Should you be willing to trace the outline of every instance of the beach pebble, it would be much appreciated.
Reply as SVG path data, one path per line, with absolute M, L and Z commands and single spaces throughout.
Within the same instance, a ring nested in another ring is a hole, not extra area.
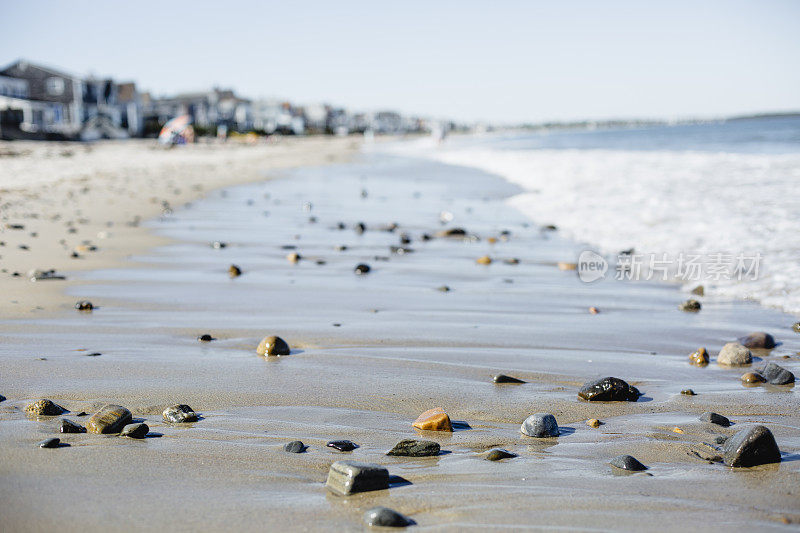
M 413 524 L 412 520 L 392 509 L 384 507 L 376 507 L 366 511 L 363 516 L 363 520 L 366 525 L 370 527 L 386 527 L 403 528 Z
M 708 365 L 709 361 L 709 356 L 706 348 L 702 347 L 690 354 L 690 363 L 696 366 L 704 366 Z
M 52 269 L 48 270 L 40 270 L 36 269 L 38 270 L 33 270 L 28 273 L 28 276 L 31 281 L 56 280 L 64 280 L 67 278 L 65 276 L 57 274 L 55 270 Z
M 731 423 L 728 418 L 724 416 L 714 412 L 704 412 L 699 418 L 700 421 L 708 422 L 725 427 L 729 427 Z
M 774 363 L 770 362 L 764 365 L 758 372 L 765 378 L 768 383 L 775 385 L 784 385 L 794 383 L 795 377 L 793 373 L 786 369 Z
M 752 355 L 749 349 L 737 342 L 731 342 L 724 345 L 717 357 L 717 363 L 722 365 L 737 366 L 749 364 L 752 362 Z
M 351 461 L 336 461 L 330 467 L 326 483 L 327 489 L 339 495 L 348 495 L 354 493 L 385 489 L 389 489 L 389 475 L 387 469 L 377 464 Z
M 510 376 L 503 374 L 498 374 L 493 376 L 494 383 L 501 384 L 517 384 L 526 383 L 523 380 Z
M 489 461 L 498 461 L 509 458 L 517 457 L 518 455 L 501 448 L 493 448 L 487 452 L 484 458 Z
M 477 258 L 476 263 L 479 264 L 484 265 L 488 265 L 492 263 L 492 259 L 487 255 Z
M 401 456 L 418 457 L 435 456 L 440 453 L 440 445 L 436 442 L 424 440 L 405 439 L 397 443 L 386 455 L 393 456 Z
M 691 389 L 684 389 L 682 390 L 681 391 L 681 395 L 691 396 L 695 396 L 697 394 Z
M 188 405 L 182 404 L 174 405 L 167 408 L 163 411 L 162 416 L 164 421 L 170 423 L 184 423 L 195 422 L 198 420 L 197 415 Z
M 693 299 L 689 299 L 679 305 L 679 310 L 687 312 L 698 312 L 702 307 L 699 301 Z
M 755 348 L 762 349 L 773 349 L 776 345 L 775 341 L 772 335 L 764 332 L 754 332 L 737 339 L 741 345 L 751 349 Z
M 49 438 L 41 442 L 37 445 L 41 448 L 45 448 L 49 449 L 56 448 L 60 447 L 61 442 L 59 438 Z
M 6 397 L 0 394 L 0 402 L 2 402 L 6 400 Z
M 89 432 L 99 434 L 108 434 L 119 433 L 125 425 L 131 423 L 132 419 L 131 411 L 119 405 L 108 404 L 103 407 L 96 413 L 89 418 L 86 423 L 86 427 Z
M 595 315 L 600 313 L 600 310 L 596 307 L 590 307 L 588 310 L 590 314 L 591 314 Z
M 305 451 L 306 447 L 302 441 L 297 440 L 287 443 L 284 447 L 284 451 L 291 453 L 302 453 Z
M 520 263 L 520 260 L 517 258 L 508 258 L 503 260 L 504 263 L 510 265 L 516 265 Z
M 467 236 L 467 232 L 465 229 L 456 227 L 445 230 L 440 231 L 435 233 L 435 237 L 442 238 L 461 238 Z
M 354 225 L 354 231 L 358 234 L 362 234 L 367 230 L 366 226 L 363 222 L 359 222 Z
M 453 432 L 451 421 L 449 417 L 444 411 L 443 409 L 437 407 L 423 412 L 412 424 L 412 426 L 420 430 L 443 431 Z
M 231 265 L 228 270 L 229 276 L 232 278 L 238 277 L 242 274 L 242 270 L 236 265 Z
M 209 334 L 204 334 L 197 337 L 197 340 L 203 342 L 210 342 L 216 340 L 216 339 Z
M 559 435 L 559 429 L 555 418 L 552 414 L 542 413 L 536 413 L 528 417 L 522 424 L 520 430 L 525 435 L 538 438 L 555 437 Z
M 359 447 L 353 442 L 349 440 L 333 440 L 335 441 L 330 441 L 325 445 L 342 452 L 349 452 Z
M 287 260 L 292 263 L 296 263 L 300 261 L 302 257 L 298 253 L 294 252 L 289 254 L 286 257 Z
M 219 241 L 214 241 L 211 245 L 212 248 L 217 249 L 222 249 L 227 247 L 227 243 Z
M 793 324 L 792 328 L 794 332 L 800 333 L 800 322 L 796 322 L 798 323 Z
M 60 433 L 84 433 L 88 430 L 84 427 L 65 418 L 60 421 Z
M 774 437 L 769 429 L 761 425 L 757 425 L 740 430 L 723 444 L 723 461 L 727 466 L 736 467 L 749 467 L 764 464 L 781 462 L 780 452 Z
M 763 383 L 767 381 L 760 373 L 754 372 L 750 372 L 742 375 L 740 379 L 744 383 L 752 384 Z
M 263 356 L 275 356 L 290 355 L 290 347 L 283 339 L 277 336 L 267 336 L 261 340 L 257 348 L 257 354 Z
M 639 390 L 621 379 L 613 377 L 606 377 L 597 380 L 588 382 L 583 385 L 578 394 L 579 398 L 589 401 L 636 401 L 641 394 Z
M 577 263 L 565 262 L 558 262 L 557 265 L 560 270 L 565 271 L 572 271 L 577 269 Z
M 91 311 L 95 308 L 94 307 L 91 301 L 86 300 L 78 301 L 75 305 L 75 309 L 79 310 L 80 311 Z
M 594 418 L 587 420 L 586 423 L 589 427 L 596 428 L 597 428 L 604 423 L 599 420 Z
M 370 272 L 371 269 L 369 265 L 365 264 L 362 263 L 357 265 L 354 270 L 355 274 L 360 275 L 364 275 Z
M 643 471 L 648 468 L 635 458 L 629 455 L 621 455 L 611 459 L 610 464 L 614 467 L 629 471 Z
M 144 423 L 135 423 L 124 426 L 120 434 L 121 437 L 125 437 L 137 439 L 144 439 L 149 431 L 149 426 Z
M 448 292 L 451 290 L 449 286 L 445 285 L 439 287 L 435 290 L 437 290 L 441 292 Z
M 25 409 L 26 414 L 30 416 L 57 416 L 65 412 L 67 410 L 48 399 L 41 399 L 26 406 Z
M 698 285 L 691 290 L 691 293 L 698 296 L 704 296 L 705 290 L 703 285 Z

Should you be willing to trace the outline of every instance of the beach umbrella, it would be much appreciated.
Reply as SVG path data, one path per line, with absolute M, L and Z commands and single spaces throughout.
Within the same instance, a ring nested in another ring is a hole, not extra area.
M 161 130 L 159 136 L 159 142 L 166 144 L 186 144 L 194 141 L 194 131 L 191 124 L 192 121 L 190 115 L 180 115 L 168 121 Z

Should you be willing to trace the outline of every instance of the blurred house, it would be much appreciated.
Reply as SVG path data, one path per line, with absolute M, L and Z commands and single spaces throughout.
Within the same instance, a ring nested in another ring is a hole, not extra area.
M 111 79 L 82 78 L 23 60 L 19 60 L 0 71 L 3 89 L 0 98 L 0 126 L 3 138 L 23 138 L 44 139 L 53 138 L 90 140 L 98 138 L 123 138 L 141 133 L 141 111 L 135 86 L 131 83 L 118 85 Z
M 276 133 L 288 135 L 300 135 L 304 133 L 306 124 L 302 109 L 296 108 L 286 101 L 282 101 L 274 99 L 261 99 L 253 102 L 251 106 L 253 118 L 253 129 L 268 134 L 272 134 Z
M 144 118 L 150 123 L 156 122 L 162 125 L 172 118 L 185 114 L 191 117 L 195 129 L 200 133 L 215 133 L 218 127 L 223 126 L 229 131 L 247 132 L 253 130 L 253 111 L 251 101 L 237 96 L 233 90 L 227 89 L 214 88 L 209 91 L 184 93 L 169 97 L 154 98 L 149 95 L 144 99 Z

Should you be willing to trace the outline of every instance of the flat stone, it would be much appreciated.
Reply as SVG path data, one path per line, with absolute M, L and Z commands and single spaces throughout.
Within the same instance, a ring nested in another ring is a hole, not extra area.
M 589 401 L 636 401 L 641 394 L 636 387 L 631 386 L 623 380 L 615 377 L 607 377 L 585 383 L 578 393 L 579 398 Z
M 706 348 L 702 347 L 696 351 L 690 354 L 690 363 L 696 366 L 704 366 L 708 365 L 709 361 L 709 356 Z
M 165 422 L 172 423 L 183 423 L 196 422 L 198 419 L 196 414 L 189 405 L 182 404 L 174 405 L 167 408 L 163 411 L 162 416 Z
M 717 413 L 713 412 L 704 412 L 699 418 L 700 421 L 708 422 L 725 427 L 729 427 L 731 425 L 730 420 L 726 417 Z
M 283 339 L 277 336 L 267 336 L 261 340 L 257 348 L 257 354 L 263 356 L 281 356 L 290 354 L 290 347 Z
M 501 448 L 494 448 L 486 452 L 485 459 L 489 461 L 498 461 L 509 458 L 517 457 L 518 455 Z
M 723 446 L 723 460 L 726 465 L 733 467 L 749 467 L 764 464 L 781 462 L 780 451 L 770 430 L 763 425 L 756 425 L 741 430 L 727 440 Z
M 555 418 L 552 414 L 542 413 L 538 413 L 529 416 L 522 424 L 520 430 L 524 435 L 539 438 L 555 437 L 559 435 L 559 429 Z
M 412 426 L 418 429 L 436 431 L 453 431 L 451 421 L 448 415 L 442 409 L 437 407 L 424 412 L 413 422 Z
M 144 439 L 149 431 L 149 426 L 144 423 L 127 424 L 122 430 L 120 434 L 121 437 L 125 437 L 137 439 Z
M 390 527 L 403 528 L 413 524 L 414 521 L 398 512 L 385 507 L 376 507 L 365 511 L 363 518 L 365 524 L 370 527 Z
M 493 378 L 494 383 L 501 384 L 517 384 L 526 383 L 523 380 L 510 376 L 503 374 L 496 374 Z
M 337 461 L 331 465 L 326 483 L 328 490 L 340 495 L 348 495 L 354 493 L 385 489 L 389 489 L 389 475 L 387 469 L 377 464 L 351 461 Z
M 739 343 L 748 348 L 753 349 L 755 348 L 760 349 L 773 349 L 776 345 L 773 336 L 765 332 L 754 332 L 745 336 L 738 338 Z
M 348 452 L 358 448 L 358 445 L 353 442 L 349 440 L 335 440 L 327 443 L 326 446 L 330 447 L 342 452 Z
M 620 455 L 611 460 L 610 463 L 614 467 L 629 471 L 643 471 L 649 469 L 639 461 L 633 457 L 629 455 Z
M 700 302 L 694 299 L 690 299 L 681 303 L 678 308 L 682 311 L 687 312 L 697 312 L 701 310 L 702 306 Z
M 131 423 L 132 419 L 131 411 L 119 405 L 108 404 L 103 407 L 96 413 L 89 418 L 86 423 L 86 427 L 89 432 L 99 434 L 108 434 L 119 433 L 125 425 Z
M 758 372 L 771 384 L 776 385 L 784 385 L 794 383 L 795 377 L 792 372 L 774 363 L 770 362 L 764 365 Z
M 386 455 L 393 456 L 403 456 L 416 457 L 435 456 L 440 453 L 440 445 L 434 441 L 407 439 L 397 443 Z
M 60 433 L 83 433 L 88 432 L 86 428 L 82 426 L 67 419 L 62 419 L 60 425 Z
M 306 450 L 306 446 L 302 441 L 297 440 L 287 443 L 284 447 L 284 451 L 291 453 L 302 453 Z
M 60 447 L 60 442 L 61 442 L 59 438 L 49 438 L 41 442 L 37 445 L 41 448 L 56 448 Z
M 717 357 L 717 363 L 722 365 L 737 366 L 749 364 L 752 362 L 752 355 L 749 349 L 737 342 L 731 342 L 724 345 Z
M 209 334 L 204 334 L 197 337 L 197 340 L 203 342 L 210 342 L 216 340 L 216 339 Z
M 57 416 L 65 412 L 67 410 L 48 399 L 41 399 L 26 406 L 25 411 L 28 416 Z

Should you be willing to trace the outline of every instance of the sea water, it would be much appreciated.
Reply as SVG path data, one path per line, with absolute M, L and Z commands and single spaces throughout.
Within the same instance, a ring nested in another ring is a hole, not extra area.
M 641 277 L 662 277 L 682 282 L 688 289 L 703 284 L 707 294 L 723 297 L 753 299 L 765 305 L 800 313 L 800 195 L 796 192 L 800 179 L 800 116 L 784 116 L 690 124 L 598 129 L 552 130 L 451 139 L 440 145 L 418 141 L 399 149 L 405 153 L 433 158 L 442 162 L 478 168 L 501 176 L 526 190 L 508 200 L 510 204 L 541 224 L 554 224 L 565 235 L 602 254 L 610 263 L 609 275 L 614 275 L 614 265 L 619 265 L 621 251 L 632 251 L 644 268 Z M 692 261 L 702 268 L 685 268 Z

